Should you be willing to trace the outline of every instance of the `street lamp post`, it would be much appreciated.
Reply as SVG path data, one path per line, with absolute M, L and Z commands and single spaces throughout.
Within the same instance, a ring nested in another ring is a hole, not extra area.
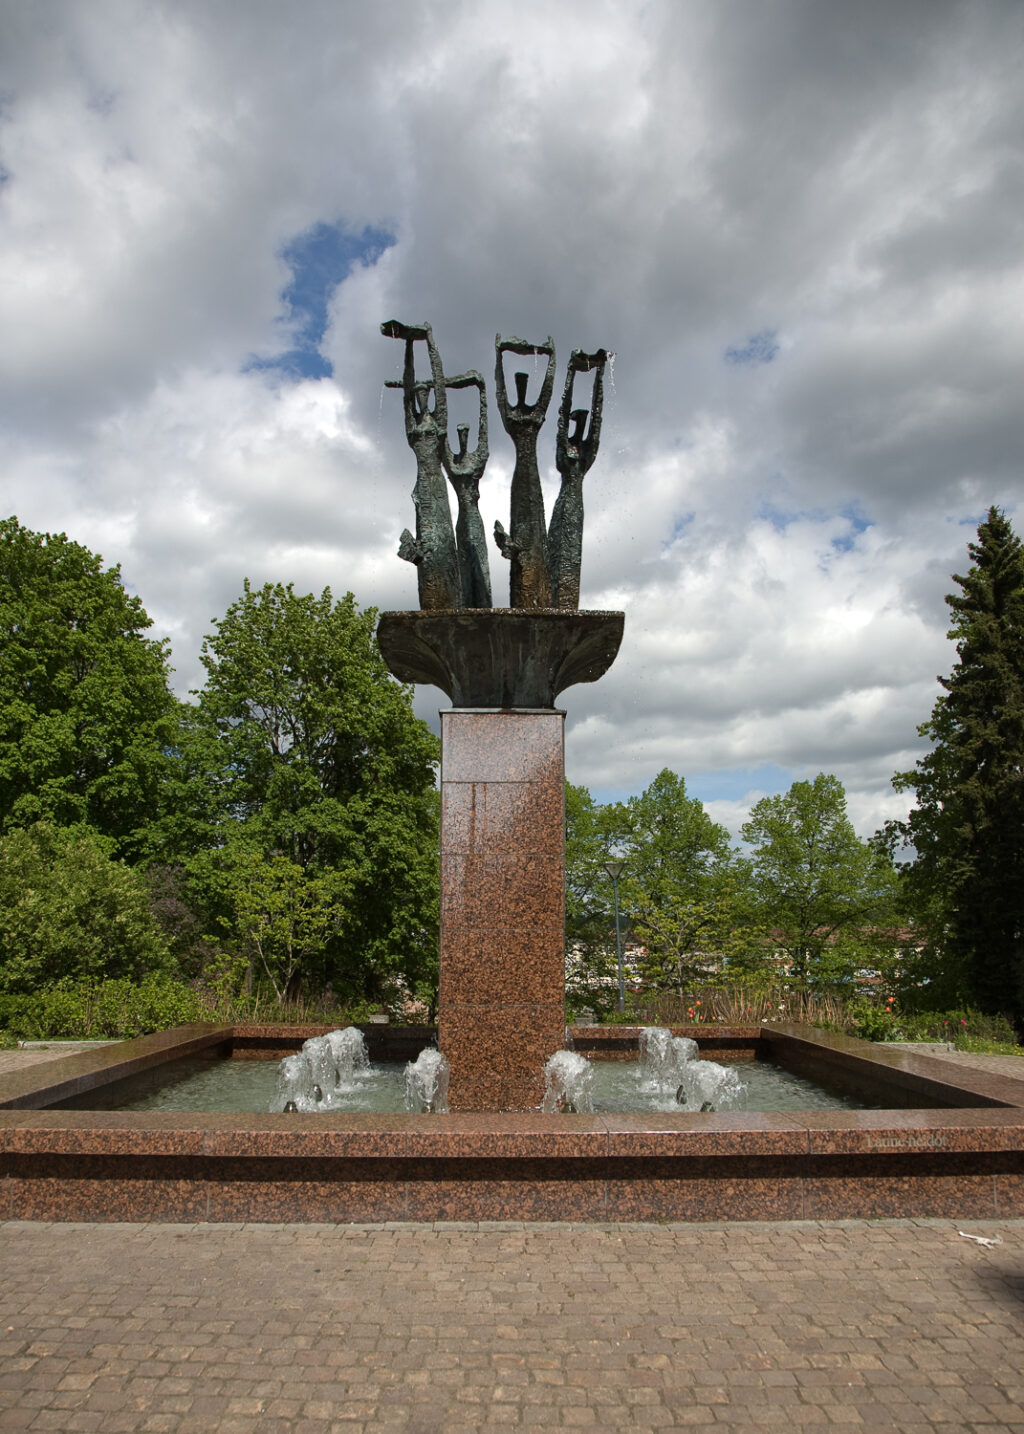
M 620 859 L 609 859 L 604 862 L 605 870 L 613 881 L 615 912 L 618 985 L 618 1009 L 621 1013 L 625 1007 L 625 991 L 618 891 L 618 880 L 626 863 Z

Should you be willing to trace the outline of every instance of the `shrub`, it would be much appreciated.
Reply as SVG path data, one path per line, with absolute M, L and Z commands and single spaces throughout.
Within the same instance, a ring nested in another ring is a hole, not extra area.
M 159 973 L 138 983 L 123 979 L 73 982 L 66 980 L 34 992 L 0 993 L 0 1031 L 19 1039 L 126 1039 L 197 1021 L 229 1023 L 252 1021 L 280 1024 L 320 1024 L 338 1027 L 367 1019 L 378 1007 L 365 1001 L 343 1006 L 331 998 L 283 1003 L 259 991 L 247 996 L 199 989 Z
M 64 979 L 137 978 L 170 967 L 170 952 L 150 913 L 147 886 L 134 870 L 110 856 L 111 844 L 88 828 L 59 828 L 42 822 L 11 832 L 0 840 L 0 992 L 32 992 Z
M 0 996 L 0 1025 L 21 1039 L 79 1039 L 130 1038 L 210 1017 L 197 994 L 182 983 L 157 975 L 137 984 L 120 978 L 96 983 L 62 981 L 41 991 Z
M 847 1011 L 850 1033 L 864 1039 L 878 1042 L 897 1041 L 905 1038 L 902 1023 L 896 1012 L 887 1005 L 883 1007 L 861 1000 L 851 1004 Z

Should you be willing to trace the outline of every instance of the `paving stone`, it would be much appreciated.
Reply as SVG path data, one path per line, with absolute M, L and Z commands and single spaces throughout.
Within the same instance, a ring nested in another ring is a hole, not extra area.
M 592 1430 L 837 1429 L 935 1434 L 1024 1429 L 1024 1323 L 1020 1320 L 1024 1221 L 912 1221 L 691 1226 L 574 1225 L 170 1226 L 0 1224 L 0 1432 L 56 1430 L 63 1434 L 326 1434 L 386 1430 L 399 1434 L 551 1428 Z M 959 1239 L 958 1228 L 1003 1238 L 989 1249 Z

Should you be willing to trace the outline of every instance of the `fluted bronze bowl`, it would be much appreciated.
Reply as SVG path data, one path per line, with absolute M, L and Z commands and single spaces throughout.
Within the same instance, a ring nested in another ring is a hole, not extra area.
M 624 626 L 624 612 L 572 611 L 553 609 L 463 609 L 447 611 L 403 611 L 383 613 L 376 630 L 379 648 L 391 673 L 403 682 L 432 684 L 446 693 L 455 707 L 536 709 L 553 708 L 558 694 L 574 684 L 596 681 L 608 670 L 619 650 Z

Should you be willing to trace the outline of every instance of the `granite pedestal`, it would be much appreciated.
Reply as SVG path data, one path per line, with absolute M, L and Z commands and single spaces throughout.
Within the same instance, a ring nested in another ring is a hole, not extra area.
M 623 613 L 548 609 L 467 609 L 383 613 L 376 636 L 388 668 L 401 681 L 439 685 L 454 705 L 442 715 L 441 944 L 438 1042 L 450 1065 L 449 1102 L 452 1111 L 526 1111 L 538 1108 L 543 1095 L 545 1062 L 564 1045 L 564 714 L 553 706 L 558 695 L 572 684 L 597 681 L 613 662 L 623 635 Z
M 538 1108 L 543 1095 L 545 1062 L 564 1045 L 564 714 L 558 711 L 458 709 L 442 713 L 441 926 L 439 1046 L 449 1060 L 451 1110 L 522 1111 Z

